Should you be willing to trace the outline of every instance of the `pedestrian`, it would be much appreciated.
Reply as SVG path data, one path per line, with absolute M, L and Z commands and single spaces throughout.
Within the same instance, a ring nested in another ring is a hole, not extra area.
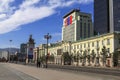
M 38 60 L 37 58 L 37 67 L 39 67 L 40 69 L 41 63 L 40 57 Z

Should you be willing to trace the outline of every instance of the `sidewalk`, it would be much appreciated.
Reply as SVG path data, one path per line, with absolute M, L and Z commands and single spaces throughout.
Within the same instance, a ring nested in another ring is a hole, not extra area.
M 12 68 L 22 72 L 29 75 L 34 77 L 40 80 L 102 80 L 104 78 L 106 80 L 107 79 L 108 80 L 113 78 L 113 80 L 119 80 L 120 78 L 120 77 L 104 75 L 96 74 L 86 73 L 80 72 L 82 73 L 72 73 L 68 72 L 64 71 L 66 72 L 62 71 L 54 70 L 43 68 L 38 68 L 30 66 L 21 65 L 17 64 L 12 64 L 8 63 L 7 65 Z

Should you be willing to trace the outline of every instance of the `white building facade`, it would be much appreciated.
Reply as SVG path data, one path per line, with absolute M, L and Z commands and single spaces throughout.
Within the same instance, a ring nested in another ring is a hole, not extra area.
M 0 57 L 1 59 L 4 58 L 7 60 L 8 60 L 8 51 L 0 51 Z
M 71 65 L 86 66 L 99 66 L 103 67 L 107 66 L 109 67 L 113 67 L 114 63 L 113 62 L 113 57 L 115 50 L 120 48 L 120 33 L 107 33 L 109 34 L 105 34 L 96 36 L 73 42 L 68 41 L 64 42 L 62 42 L 55 45 L 57 46 L 53 46 L 49 48 L 49 52 L 50 54 L 54 54 L 54 60 L 55 58 L 54 63 L 57 64 L 64 64 L 64 62 L 63 57 L 64 53 L 68 53 L 72 58 Z M 60 50 L 62 51 L 57 51 Z

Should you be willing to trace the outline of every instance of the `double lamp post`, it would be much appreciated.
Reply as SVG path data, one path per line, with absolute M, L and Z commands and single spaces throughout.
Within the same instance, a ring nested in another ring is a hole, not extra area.
M 46 69 L 48 67 L 48 63 L 47 65 L 49 55 L 48 50 L 48 40 L 51 39 L 52 36 L 48 33 L 46 34 L 48 35 L 44 35 L 44 37 L 47 41 L 47 46 L 46 47 L 47 51 L 46 54 L 47 52 L 46 57 Z

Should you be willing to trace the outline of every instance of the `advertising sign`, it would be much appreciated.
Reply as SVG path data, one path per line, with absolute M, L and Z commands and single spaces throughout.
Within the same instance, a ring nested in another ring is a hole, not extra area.
M 28 49 L 28 59 L 33 59 L 33 47 L 31 45 Z

